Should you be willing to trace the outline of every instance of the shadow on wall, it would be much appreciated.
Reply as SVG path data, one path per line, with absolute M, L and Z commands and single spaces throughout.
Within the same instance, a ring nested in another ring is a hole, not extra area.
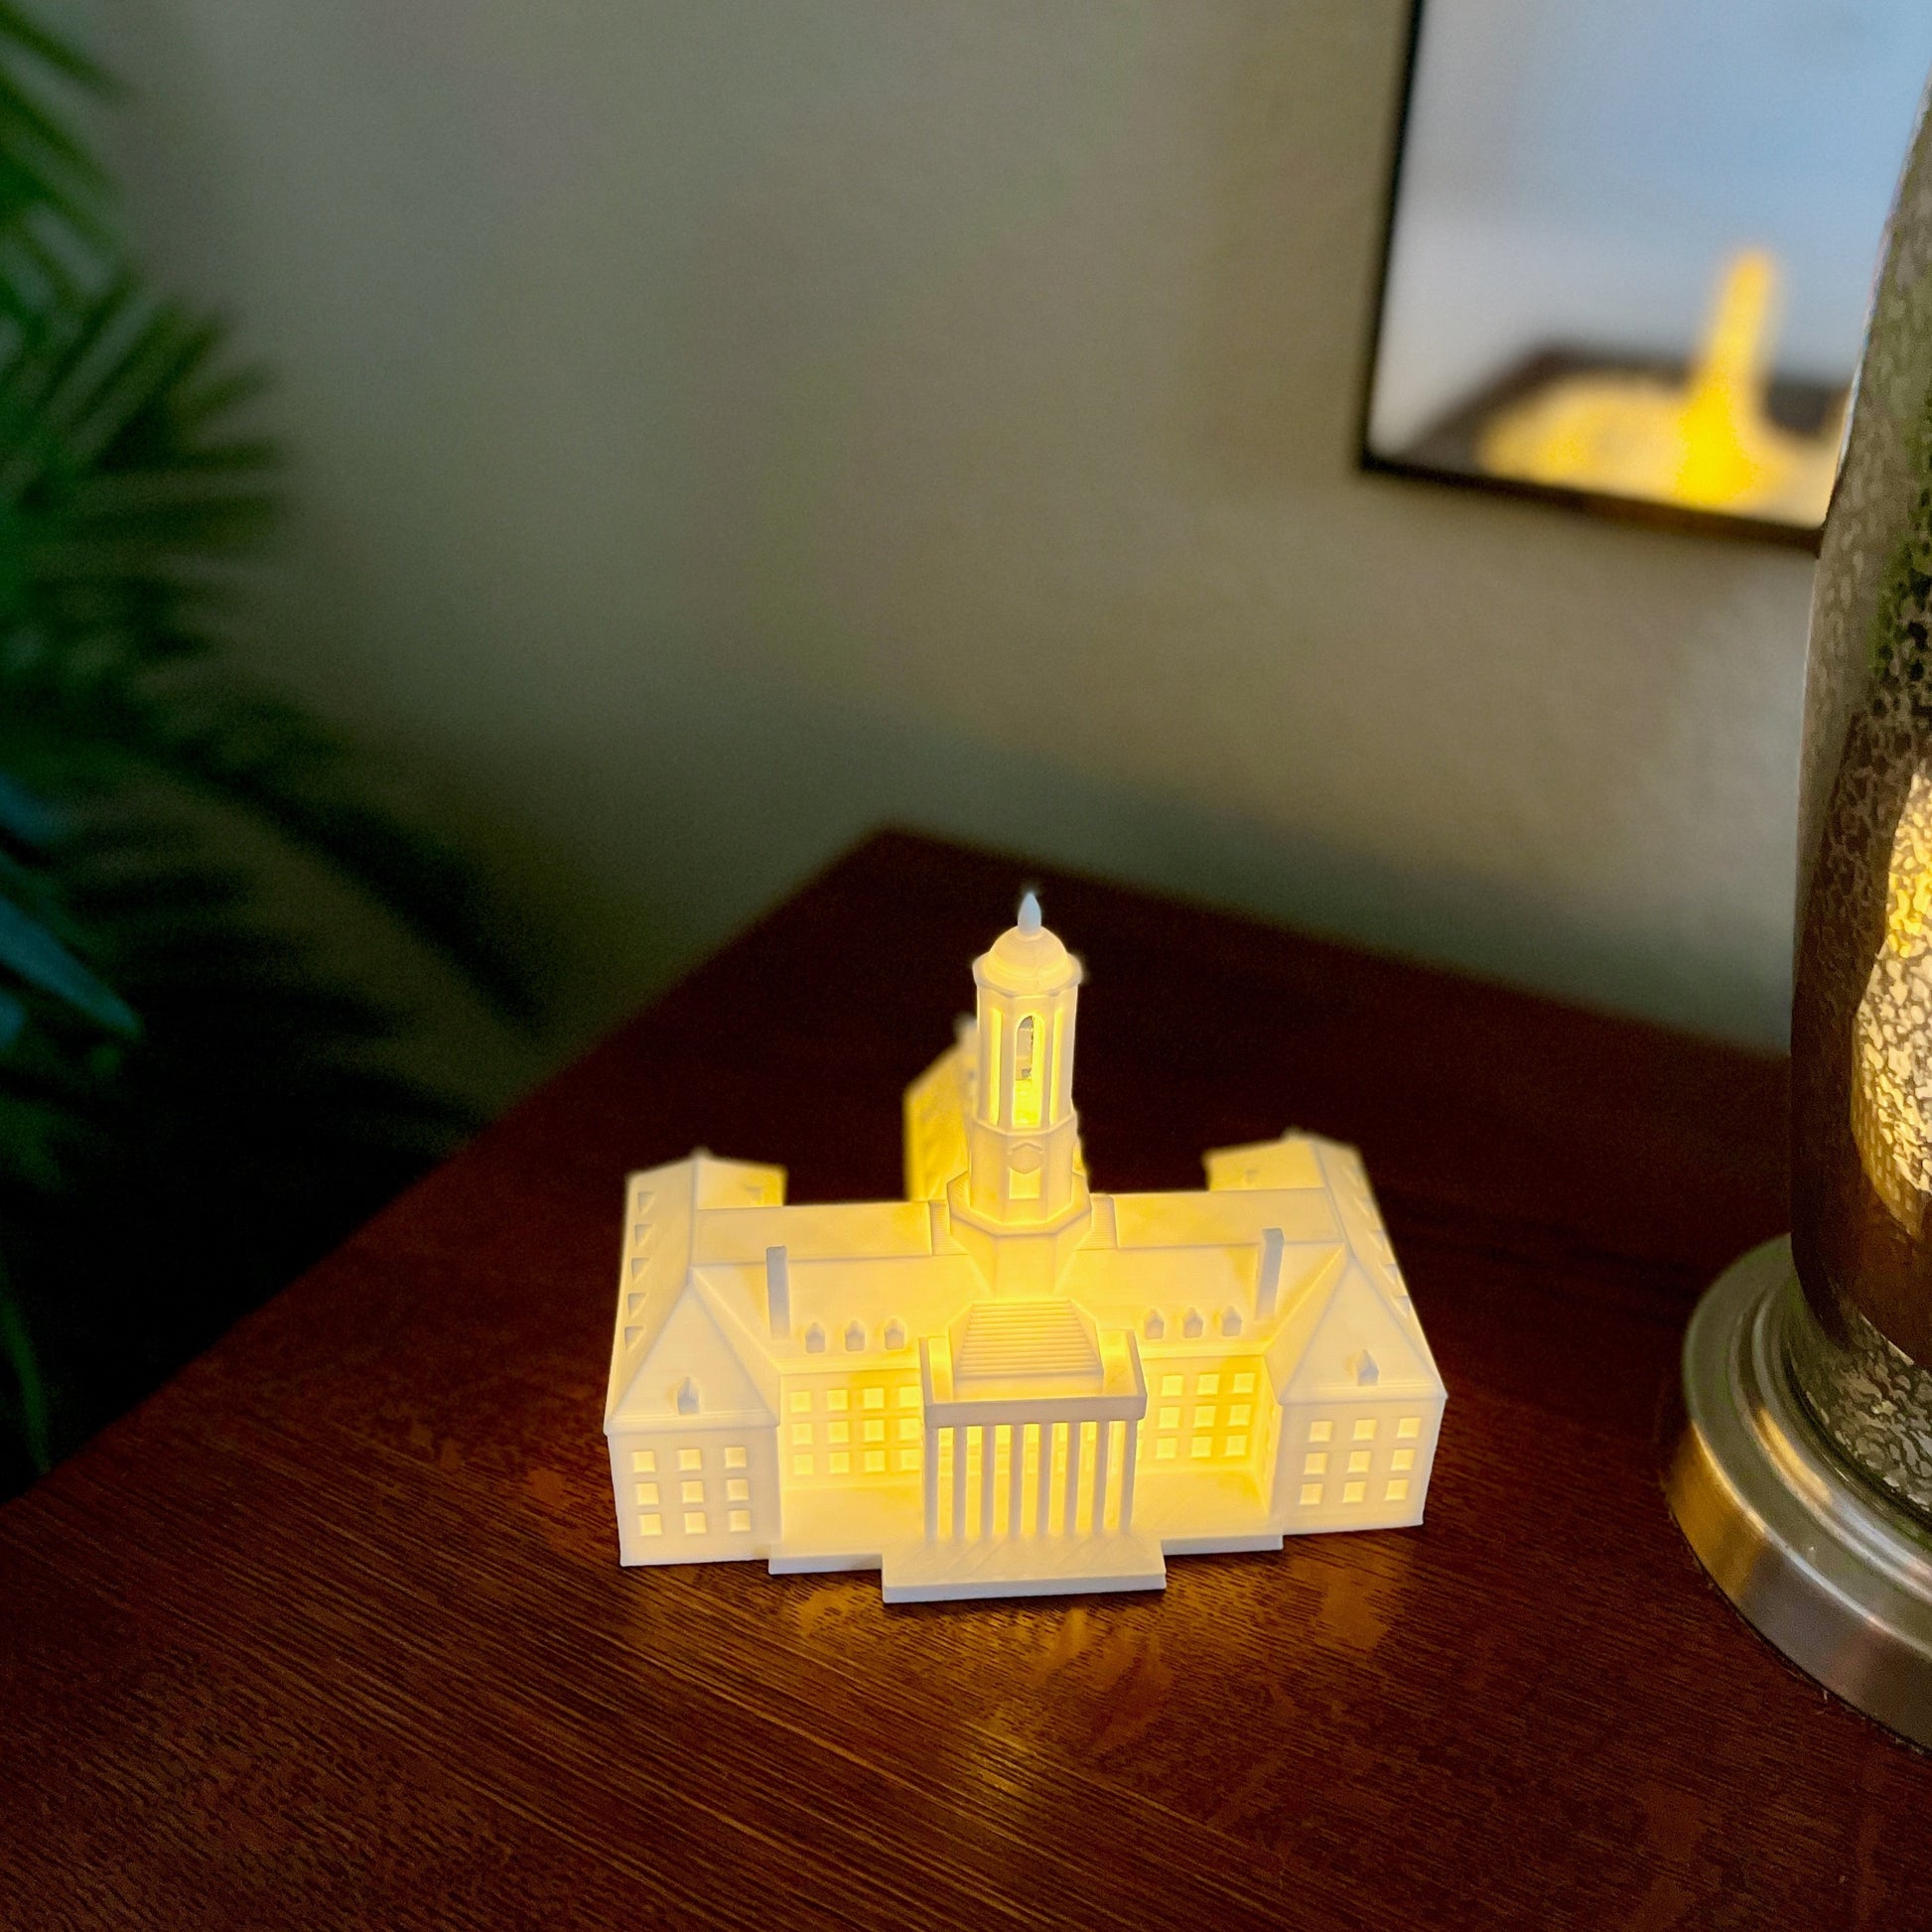
M 1468 870 L 1415 869 L 1147 788 L 1107 782 L 959 732 L 948 732 L 767 675 L 686 665 L 648 772 L 625 775 L 655 836 L 640 845 L 625 878 L 635 897 L 597 896 L 587 880 L 573 907 L 574 924 L 596 927 L 586 953 L 605 962 L 605 1020 L 723 941 L 717 869 L 729 867 L 737 905 L 766 906 L 870 830 L 891 822 L 1152 888 L 1606 1008 L 1664 1016 L 1680 1027 L 1757 1044 L 1783 1036 L 1790 984 L 1756 945 L 1689 947 L 1680 921 L 1653 934 L 1592 921 Z M 598 783 L 580 737 L 569 748 L 584 781 Z M 623 764 L 627 748 L 613 743 L 594 756 Z M 552 867 L 548 893 L 571 877 Z

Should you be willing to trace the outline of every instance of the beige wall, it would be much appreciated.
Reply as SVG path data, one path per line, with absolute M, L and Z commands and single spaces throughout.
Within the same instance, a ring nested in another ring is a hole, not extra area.
M 268 616 L 278 673 L 411 752 L 541 907 L 566 918 L 581 950 L 577 1013 L 586 1022 L 709 945 L 869 824 L 914 821 L 1759 1041 L 1780 1035 L 1787 969 L 1795 749 L 1810 564 L 1802 555 L 1647 533 L 1351 473 L 1353 424 L 1406 7 L 1385 0 L 122 0 L 110 42 L 143 90 L 128 150 L 137 222 L 172 273 L 235 311 L 284 376 L 278 412 L 299 454 L 297 522 Z

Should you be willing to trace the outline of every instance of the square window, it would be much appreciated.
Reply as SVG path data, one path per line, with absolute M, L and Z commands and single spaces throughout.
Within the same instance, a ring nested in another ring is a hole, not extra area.
M 649 1513 L 639 1517 L 639 1532 L 641 1536 L 654 1538 L 662 1535 L 662 1523 L 661 1514 Z
M 702 1479 L 683 1480 L 680 1486 L 681 1493 L 680 1500 L 685 1503 L 702 1503 L 705 1498 L 705 1486 Z
M 886 1406 L 886 1392 L 883 1387 L 870 1387 L 863 1391 L 863 1407 L 868 1410 L 880 1410 Z
M 1175 1373 L 1163 1376 L 1161 1387 L 1162 1397 L 1175 1397 L 1181 1395 L 1183 1387 L 1183 1378 Z
M 1180 1421 L 1180 1410 L 1178 1406 L 1162 1407 L 1159 1413 L 1159 1428 L 1166 1430 L 1178 1429 Z
M 885 1442 L 886 1436 L 886 1426 L 884 1420 L 867 1420 L 863 1426 L 863 1434 L 865 1442 L 872 1444 Z
M 702 1468 L 702 1451 L 695 1448 L 681 1449 L 678 1454 L 678 1465 L 681 1471 L 696 1470 Z
M 1352 1439 L 1357 1442 L 1373 1441 L 1377 1433 L 1378 1422 L 1372 1418 L 1362 1418 L 1353 1424 Z
M 792 1473 L 798 1477 L 811 1477 L 814 1473 L 814 1457 L 809 1454 L 795 1454 L 792 1458 Z
M 883 1472 L 887 1466 L 887 1457 L 885 1449 L 869 1449 L 864 1452 L 864 1467 L 866 1472 L 871 1473 Z
M 1250 1424 L 1253 1406 L 1244 1403 L 1231 1405 L 1228 1412 L 1228 1422 L 1231 1427 L 1245 1427 Z
M 1319 1504 L 1322 1499 L 1322 1485 L 1317 1482 L 1309 1482 L 1302 1485 L 1300 1491 L 1300 1503 L 1305 1506 Z
M 1419 1436 L 1420 1417 L 1411 1416 L 1400 1419 L 1396 1432 L 1398 1440 L 1413 1440 Z
M 920 1392 L 917 1384 L 907 1384 L 898 1389 L 896 1396 L 897 1406 L 903 1409 L 917 1409 L 920 1404 Z
M 1402 1449 L 1393 1451 L 1390 1466 L 1393 1471 L 1406 1472 L 1414 1469 L 1415 1453 L 1413 1449 Z
M 707 1534 L 707 1521 L 705 1513 L 701 1510 L 688 1510 L 683 1513 L 684 1534 L 701 1536 Z
M 1246 1436 L 1228 1436 L 1223 1445 L 1223 1453 L 1230 1456 L 1246 1456 L 1248 1444 Z
M 846 1412 L 849 1407 L 849 1392 L 842 1389 L 836 1389 L 828 1392 L 826 1396 L 826 1407 L 830 1412 Z
M 727 1500 L 731 1502 L 744 1502 L 749 1500 L 750 1490 L 749 1480 L 745 1478 L 733 1478 L 727 1481 Z
M 850 1470 L 850 1454 L 845 1451 L 835 1451 L 828 1456 L 828 1472 L 833 1475 L 847 1474 Z
M 844 1445 L 850 1441 L 850 1423 L 843 1421 L 838 1421 L 827 1425 L 827 1437 L 829 1444 Z
M 1327 1456 L 1325 1450 L 1308 1453 L 1305 1458 L 1304 1474 L 1317 1475 L 1326 1474 Z
M 1218 1373 L 1206 1373 L 1199 1376 L 1196 1383 L 1196 1394 L 1205 1396 L 1218 1394 L 1220 1378 Z
M 637 1474 L 655 1474 L 657 1465 L 655 1451 L 646 1449 L 631 1452 L 631 1471 Z
M 1196 1407 L 1193 1412 L 1192 1425 L 1194 1429 L 1210 1429 L 1215 1425 L 1216 1411 L 1212 1405 Z
M 917 1442 L 921 1434 L 921 1426 L 918 1418 L 904 1417 L 899 1420 L 897 1426 L 897 1436 L 901 1442 Z
M 752 1526 L 751 1513 L 748 1509 L 731 1509 L 728 1520 L 730 1531 L 738 1533 L 749 1532 Z
M 1347 1462 L 1347 1468 L 1350 1473 L 1366 1473 L 1370 1464 L 1370 1451 L 1363 1449 L 1350 1451 Z
M 742 1447 L 728 1447 L 724 1452 L 724 1466 L 728 1469 L 745 1469 L 748 1465 L 747 1449 Z
M 898 1451 L 898 1466 L 901 1471 L 917 1471 L 920 1466 L 920 1451 L 917 1448 Z
M 1398 1501 L 1406 1500 L 1409 1490 L 1409 1481 L 1405 1478 L 1395 1478 L 1386 1483 L 1385 1500 Z
M 1158 1440 L 1156 1450 L 1156 1459 L 1160 1460 L 1174 1459 L 1176 1452 L 1175 1440 L 1171 1437 L 1164 1437 Z
M 1328 1421 L 1324 1420 L 1311 1423 L 1309 1434 L 1309 1442 L 1326 1444 L 1332 1438 L 1332 1424 Z
M 789 1408 L 792 1414 L 809 1414 L 812 1408 L 813 1400 L 810 1390 L 796 1390 L 789 1395 Z
M 637 1505 L 655 1507 L 659 1502 L 659 1485 L 654 1481 L 635 1484 L 634 1500 Z
M 1203 1435 L 1193 1437 L 1190 1442 L 1190 1458 L 1195 1459 L 1205 1459 L 1212 1454 L 1212 1437 Z
M 814 1440 L 814 1429 L 811 1423 L 792 1424 L 791 1433 L 791 1441 L 794 1447 L 810 1447 Z
M 1251 1395 L 1255 1389 L 1256 1378 L 1253 1372 L 1242 1372 L 1234 1376 L 1231 1385 L 1233 1393 L 1237 1395 Z
M 1364 1499 L 1366 1484 L 1359 1480 L 1346 1482 L 1343 1487 L 1343 1502 L 1348 1503 L 1359 1503 Z

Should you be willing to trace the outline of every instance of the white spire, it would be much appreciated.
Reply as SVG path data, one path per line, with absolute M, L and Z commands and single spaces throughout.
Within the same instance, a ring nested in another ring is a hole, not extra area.
M 1030 890 L 1025 893 L 1019 908 L 1017 923 L 1020 933 L 1031 936 L 1041 930 L 1041 910 L 1035 893 Z

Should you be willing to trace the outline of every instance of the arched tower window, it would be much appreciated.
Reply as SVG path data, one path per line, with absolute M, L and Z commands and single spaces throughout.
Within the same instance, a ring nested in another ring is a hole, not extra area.
M 1041 1116 L 1043 1057 L 1038 1048 L 1038 1023 L 1034 1015 L 1030 1014 L 1021 1019 L 1015 1034 L 1014 1048 L 1013 1125 L 1017 1128 L 1038 1127 Z

